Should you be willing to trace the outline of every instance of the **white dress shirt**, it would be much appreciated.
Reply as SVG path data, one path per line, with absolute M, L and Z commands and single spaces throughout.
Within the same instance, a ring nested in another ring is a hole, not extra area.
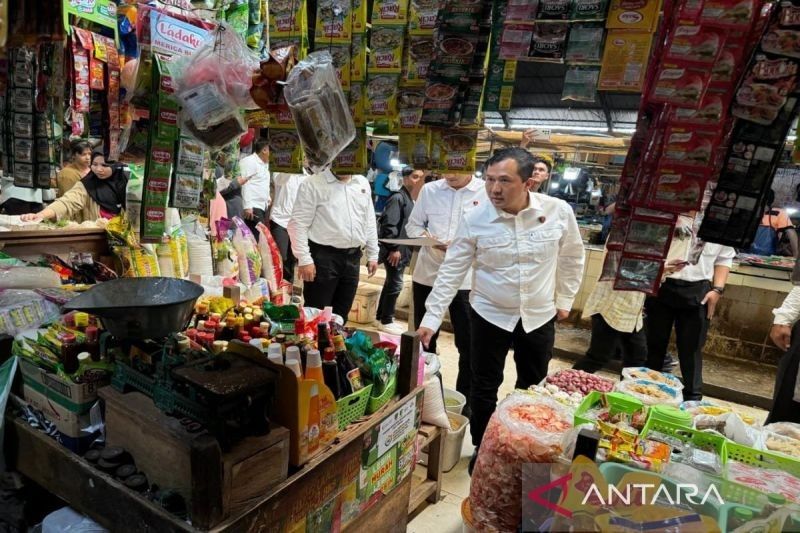
M 406 226 L 406 231 L 409 238 L 417 238 L 428 235 L 446 243 L 452 242 L 460 221 L 467 211 L 489 201 L 486 195 L 484 181 L 474 177 L 467 185 L 460 189 L 454 189 L 443 179 L 426 184 L 422 188 Z M 431 247 L 421 247 L 412 276 L 413 282 L 432 287 L 445 257 L 445 252 Z M 459 290 L 469 290 L 471 285 L 471 276 L 468 270 Z
M 271 212 L 270 219 L 278 225 L 286 229 L 291 218 L 293 208 L 301 184 L 307 177 L 303 174 L 276 173 L 272 176 L 274 187 L 275 197 Z
M 287 228 L 291 239 L 292 250 L 300 266 L 314 264 L 309 248 L 309 241 L 341 249 L 366 246 L 367 261 L 377 261 L 379 249 L 375 214 L 369 182 L 364 177 L 352 176 L 348 181 L 340 181 L 330 170 L 307 177 L 300 186 L 290 220 Z
M 689 282 L 704 281 L 704 280 L 711 281 L 713 280 L 715 266 L 724 266 L 730 268 L 736 255 L 735 249 L 731 247 L 713 243 L 706 243 L 701 254 L 697 264 L 686 266 L 680 271 L 667 276 L 668 279 L 675 279 Z
M 256 154 L 252 154 L 240 160 L 240 170 L 241 176 L 249 179 L 242 187 L 243 209 L 260 209 L 266 211 L 270 202 L 270 179 L 269 164 L 262 161 L 260 157 Z
M 573 212 L 567 202 L 537 193 L 530 192 L 528 206 L 515 216 L 494 207 L 489 201 L 464 215 L 455 237 L 448 250 L 433 289 L 426 303 L 427 312 L 420 325 L 435 330 L 440 327 L 444 313 L 473 263 L 474 269 L 470 300 L 473 308 L 483 319 L 506 331 L 513 331 L 520 319 L 526 333 L 539 328 L 554 317 L 557 309 L 569 310 L 581 285 L 585 252 L 579 229 Z
M 800 319 L 800 286 L 794 286 L 784 300 L 780 308 L 774 309 L 773 312 L 774 318 L 773 323 L 779 325 L 784 325 L 791 326 Z

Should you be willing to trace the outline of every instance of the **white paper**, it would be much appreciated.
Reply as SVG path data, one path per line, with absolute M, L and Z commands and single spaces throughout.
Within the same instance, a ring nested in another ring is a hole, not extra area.
M 414 427 L 416 404 L 416 398 L 407 402 L 381 423 L 378 436 L 378 450 L 377 457 L 381 457 L 398 442 L 408 434 Z

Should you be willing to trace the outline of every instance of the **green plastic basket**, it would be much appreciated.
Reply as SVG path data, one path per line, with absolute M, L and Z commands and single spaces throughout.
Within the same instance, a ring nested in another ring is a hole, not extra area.
M 396 392 L 397 383 L 396 374 L 390 380 L 383 393 L 377 397 L 370 396 L 367 406 L 366 413 L 370 414 L 374 413 L 380 409 L 390 401 Z
M 677 428 L 687 428 L 692 429 L 692 416 L 687 412 L 679 410 L 671 406 L 665 406 L 657 405 L 650 408 L 648 413 L 648 417 L 642 430 L 642 434 L 646 434 L 655 423 L 660 427 Z
M 347 396 L 341 398 L 336 401 L 337 405 L 339 429 L 341 431 L 358 419 L 364 416 L 372 388 L 372 385 L 368 385 L 360 390 Z
M 574 425 L 577 426 L 581 424 L 594 424 L 595 421 L 585 416 L 585 413 L 601 403 L 604 395 L 612 415 L 621 412 L 632 414 L 643 408 L 642 402 L 632 396 L 618 392 L 612 392 L 604 393 L 597 391 L 591 391 L 584 399 L 575 411 L 574 418 Z
M 751 447 L 745 446 L 732 441 L 727 441 L 727 454 L 728 460 L 736 461 L 760 468 L 782 470 L 800 478 L 800 460 L 775 452 L 764 450 L 757 450 Z
M 698 431 L 687 427 L 662 420 L 656 417 L 649 417 L 642 431 L 641 436 L 646 437 L 650 432 L 657 431 L 669 435 L 678 439 L 685 443 L 690 443 L 695 447 L 703 449 L 711 449 L 719 456 L 722 464 L 727 463 L 727 440 L 725 437 L 706 432 Z

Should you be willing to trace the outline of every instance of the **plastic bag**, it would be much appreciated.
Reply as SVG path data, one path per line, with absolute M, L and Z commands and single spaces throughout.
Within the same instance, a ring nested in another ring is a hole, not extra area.
M 777 422 L 771 424 L 765 425 L 764 429 L 776 434 L 795 439 L 796 440 L 800 440 L 800 424 L 788 422 Z
M 283 269 L 282 260 L 279 249 L 270 231 L 265 224 L 259 223 L 256 228 L 260 235 L 257 245 L 261 258 L 262 269 L 261 274 L 266 281 L 271 293 L 277 295 L 281 286 L 283 279 Z
M 215 274 L 221 276 L 234 279 L 238 279 L 239 271 L 239 263 L 237 253 L 232 243 L 230 234 L 231 232 L 232 221 L 226 219 L 222 219 L 217 222 L 217 234 L 212 246 L 215 269 Z
M 260 277 L 262 269 L 261 258 L 258 251 L 256 241 L 248 227 L 243 220 L 238 217 L 234 217 L 232 222 L 236 225 L 232 241 L 238 257 L 239 269 L 239 280 L 248 287 L 254 285 Z
M 41 529 L 42 533 L 105 533 L 109 530 L 107 530 L 89 518 L 80 514 L 69 507 L 65 507 L 51 513 L 44 518 Z
M 339 153 L 352 142 L 356 134 L 353 119 L 349 109 L 349 105 L 337 78 L 331 55 L 328 51 L 313 52 L 293 68 L 287 78 L 284 95 L 291 111 L 309 166 L 316 174 L 329 167 Z
M 645 367 L 624 367 L 621 372 L 623 379 L 643 379 L 663 383 L 677 390 L 682 390 L 684 387 L 681 381 L 675 376 L 671 374 L 659 372 Z
M 625 393 L 639 400 L 646 405 L 651 405 L 662 404 L 675 406 L 679 406 L 683 400 L 682 392 L 664 383 L 642 379 L 621 380 L 616 386 L 614 390 Z
M 31 290 L 0 290 L 0 332 L 14 336 L 23 331 L 34 329 L 59 318 L 60 314 L 57 306 L 43 297 Z
M 523 393 L 514 393 L 500 403 L 491 418 L 485 432 L 473 473 L 469 499 L 473 518 L 473 526 L 480 531 L 516 531 L 521 519 L 521 464 L 526 463 L 553 463 L 561 453 L 564 434 L 572 427 L 573 411 L 549 398 L 538 397 Z
M 24 266 L 18 267 L 0 268 L 0 289 L 30 289 L 52 287 L 59 287 L 61 284 L 61 279 L 59 275 L 49 268 L 44 267 Z

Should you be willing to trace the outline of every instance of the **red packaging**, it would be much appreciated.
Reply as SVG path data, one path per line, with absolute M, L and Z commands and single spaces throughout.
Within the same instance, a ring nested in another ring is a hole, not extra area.
M 795 88 L 798 71 L 798 63 L 791 59 L 769 59 L 762 54 L 752 66 L 750 70 L 736 92 L 732 114 L 737 117 L 745 119 L 763 125 L 769 125 L 774 121 L 785 104 L 788 96 Z
M 670 123 L 676 125 L 720 125 L 728 105 L 730 96 L 726 92 L 708 90 L 699 107 L 696 109 L 673 107 L 670 113 Z
M 702 201 L 707 177 L 705 171 L 665 166 L 660 166 L 656 173 L 651 187 L 649 207 L 674 213 L 680 213 L 698 209 Z
M 503 27 L 500 46 L 500 58 L 510 60 L 516 59 L 520 57 L 527 57 L 531 44 L 534 29 L 534 25 L 514 24 L 510 24 Z
M 608 250 L 605 257 L 599 281 L 612 281 L 615 279 L 622 253 L 621 251 Z
M 660 285 L 663 273 L 663 260 L 632 254 L 627 254 L 623 253 L 620 258 L 617 273 L 614 282 L 614 290 L 630 290 L 639 291 L 651 295 L 656 294 Z
M 703 7 L 699 20 L 704 25 L 717 28 L 745 30 L 749 29 L 755 17 L 757 5 L 756 0 L 704 0 Z
M 694 167 L 705 169 L 710 168 L 720 136 L 719 129 L 706 129 L 695 127 L 670 126 L 665 135 L 663 148 L 661 156 L 661 163 L 667 165 Z
M 90 105 L 89 68 L 89 55 L 86 49 L 81 46 L 77 38 L 72 38 L 72 60 L 73 70 L 72 74 L 73 94 L 72 108 L 77 113 L 88 113 Z
M 692 66 L 685 62 L 671 62 L 662 64 L 658 71 L 651 95 L 651 102 L 665 103 L 695 109 L 699 106 L 707 90 L 711 75 L 710 69 Z
M 722 51 L 726 39 L 723 30 L 708 28 L 694 24 L 681 24 L 676 27 L 670 36 L 664 55 L 669 60 L 693 65 L 708 66 L 713 65 Z
M 703 0 L 682 0 L 678 8 L 678 15 L 677 20 L 681 23 L 698 23 L 703 7 Z
M 614 214 L 606 243 L 606 248 L 609 250 L 622 250 L 624 243 L 628 225 L 631 217 L 631 213 L 630 210 L 622 210 L 617 208 Z
M 712 74 L 711 79 L 712 87 L 718 87 L 726 89 L 730 88 L 739 76 L 737 75 L 743 67 L 746 41 L 742 38 L 736 38 L 729 36 L 719 56 L 712 67 Z
M 669 219 L 664 219 L 639 216 L 634 214 L 629 224 L 623 249 L 624 254 L 635 254 L 658 258 L 666 258 L 675 225 L 676 216 L 673 216 Z

